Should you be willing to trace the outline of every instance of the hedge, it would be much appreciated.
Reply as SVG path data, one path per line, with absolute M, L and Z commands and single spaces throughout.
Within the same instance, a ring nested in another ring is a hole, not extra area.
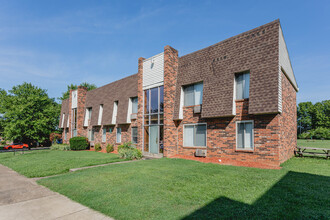
M 70 142 L 70 149 L 73 150 L 86 150 L 88 147 L 88 139 L 85 137 L 75 137 L 71 138 L 69 142 Z

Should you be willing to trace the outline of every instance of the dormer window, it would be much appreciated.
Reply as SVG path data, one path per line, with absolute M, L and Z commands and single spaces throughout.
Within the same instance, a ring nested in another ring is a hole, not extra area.
M 89 124 L 89 120 L 91 120 L 92 112 L 92 108 L 90 107 L 91 108 L 86 108 L 85 117 L 84 125 L 86 128 Z
M 101 125 L 103 113 L 103 104 L 101 104 L 99 108 L 98 124 L 99 125 Z
M 113 107 L 112 123 L 112 124 L 116 124 L 117 115 L 118 105 L 118 101 L 115 101 Z
M 236 88 L 236 100 L 244 99 L 248 99 L 249 97 L 249 89 L 250 73 L 249 72 L 245 73 L 238 74 L 235 76 Z
M 184 96 L 184 106 L 189 106 L 200 105 L 202 104 L 203 94 L 203 83 L 197 83 L 192 85 L 186 86 L 183 88 Z
M 135 98 L 131 98 L 132 106 L 132 114 L 137 114 L 138 112 L 138 97 L 133 97 Z

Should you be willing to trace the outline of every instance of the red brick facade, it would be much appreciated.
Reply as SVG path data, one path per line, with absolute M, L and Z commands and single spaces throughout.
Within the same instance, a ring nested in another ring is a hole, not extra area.
M 163 156 L 191 159 L 207 162 L 267 168 L 278 168 L 280 164 L 291 157 L 296 146 L 296 91 L 286 74 L 278 72 L 279 68 L 278 35 L 279 22 L 276 21 L 183 57 L 179 57 L 178 51 L 169 46 L 164 47 L 164 77 L 163 81 L 164 91 L 164 149 Z M 94 130 L 94 141 L 91 141 L 91 146 L 100 143 L 104 151 L 107 144 L 115 144 L 115 149 L 122 143 L 131 141 L 131 127 L 138 127 L 138 139 L 137 148 L 144 150 L 143 135 L 144 106 L 143 69 L 144 58 L 138 58 L 138 73 L 100 88 L 95 91 L 88 92 L 82 87 L 78 87 L 78 106 L 77 135 L 88 137 L 88 130 Z M 203 102 L 201 106 L 202 113 L 194 113 L 194 106 L 180 108 L 181 90 L 184 85 L 203 81 Z M 184 147 L 184 125 L 198 123 L 206 124 L 207 132 L 206 147 Z M 237 124 L 241 121 L 253 121 L 253 150 L 238 150 L 236 146 Z M 234 100 L 234 87 L 235 73 L 250 70 L 250 99 Z M 128 99 L 138 96 L 138 109 L 137 118 L 130 122 L 126 122 L 128 111 Z M 110 124 L 114 100 L 119 100 L 118 114 L 122 114 L 116 124 Z M 86 108 L 93 105 L 93 124 L 89 121 L 88 126 L 83 126 Z M 98 109 L 99 104 L 104 104 L 107 119 L 103 120 L 101 125 L 97 125 Z M 72 91 L 69 100 L 63 100 L 62 113 L 71 112 Z M 202 149 L 207 151 L 207 158 L 195 157 L 196 149 Z M 122 128 L 121 143 L 116 143 L 116 127 Z M 104 127 L 106 131 L 106 141 L 102 143 L 102 133 Z M 66 142 L 70 139 L 72 122 L 70 124 Z M 238 50 L 228 50 L 234 46 Z M 255 54 L 251 58 L 249 54 Z M 216 108 L 213 113 L 212 108 Z

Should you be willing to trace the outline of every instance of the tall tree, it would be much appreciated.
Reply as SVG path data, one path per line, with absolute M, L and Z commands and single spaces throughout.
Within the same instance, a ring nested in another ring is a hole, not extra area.
M 326 100 L 324 101 L 315 103 L 313 115 L 314 115 L 313 120 L 312 118 L 313 127 L 319 127 L 330 128 L 330 100 Z
M 297 108 L 298 132 L 301 133 L 306 131 L 312 129 L 312 119 L 314 112 L 314 105 L 311 103 L 313 102 L 303 102 L 299 103 Z
M 62 100 L 69 98 L 70 92 L 70 90 L 75 90 L 79 87 L 77 85 L 73 84 L 67 86 L 67 91 L 63 93 L 62 92 L 62 97 L 58 98 Z M 80 86 L 82 86 L 86 87 L 88 91 L 94 89 L 98 87 L 94 84 L 92 84 L 85 82 L 81 83 Z
M 3 128 L 3 133 L 6 138 L 11 140 L 24 142 L 29 144 L 34 141 L 43 142 L 49 139 L 49 134 L 57 128 L 59 120 L 60 106 L 53 98 L 49 98 L 46 91 L 29 83 L 24 83 L 14 87 L 6 93 L 1 91 L 0 96 L 0 105 L 1 103 L 0 113 L 2 113 L 4 125 Z

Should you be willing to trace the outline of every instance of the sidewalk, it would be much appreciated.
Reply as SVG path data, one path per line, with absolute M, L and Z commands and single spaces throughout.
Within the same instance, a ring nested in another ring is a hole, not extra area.
M 47 220 L 54 219 L 72 219 L 105 220 L 110 218 L 89 208 L 84 206 L 46 188 L 37 184 L 34 180 L 27 178 L 0 164 L 0 220 L 28 220 L 43 219 Z

